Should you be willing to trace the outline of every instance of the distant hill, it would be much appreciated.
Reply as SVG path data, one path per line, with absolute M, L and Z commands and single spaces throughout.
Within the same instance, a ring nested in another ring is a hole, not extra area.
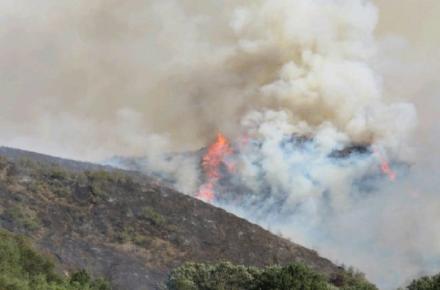
M 328 277 L 341 273 L 342 269 L 313 251 L 272 234 L 258 226 L 210 205 L 177 192 L 154 179 L 137 172 L 125 171 L 98 165 L 62 159 L 25 151 L 1 147 L 0 152 L 0 227 L 16 233 L 28 236 L 40 250 L 49 254 L 55 259 L 60 271 L 69 272 L 84 268 L 95 275 L 105 277 L 118 289 L 140 290 L 145 289 L 159 289 L 172 269 L 188 261 L 209 262 L 230 261 L 237 264 L 260 266 L 276 264 L 284 265 L 293 262 L 301 262 Z

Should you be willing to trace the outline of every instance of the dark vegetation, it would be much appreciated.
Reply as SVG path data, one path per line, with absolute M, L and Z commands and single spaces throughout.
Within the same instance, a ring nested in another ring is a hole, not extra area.
M 338 287 L 334 284 L 335 280 L 331 281 L 322 275 L 301 264 L 291 264 L 283 267 L 279 266 L 271 266 L 262 268 L 239 266 L 234 265 L 228 262 L 223 262 L 218 264 L 187 263 L 172 271 L 168 281 L 168 289 L 173 290 L 333 290 L 377 290 L 377 288 L 365 280 L 362 275 L 351 272 L 342 273 L 338 280 L 339 284 Z
M 409 290 L 439 290 L 440 288 L 440 274 L 436 274 L 438 275 L 430 276 L 425 276 L 415 280 L 406 288 Z
M 169 277 L 167 284 L 169 290 L 378 290 L 375 286 L 367 281 L 362 273 L 349 269 L 330 279 L 302 264 L 296 263 L 290 264 L 286 266 L 272 266 L 261 268 L 236 265 L 229 262 L 223 262 L 215 264 L 195 263 L 186 263 L 172 271 Z M 440 274 L 432 276 L 426 276 L 413 280 L 406 288 L 400 288 L 397 290 L 440 290 Z
M 63 278 L 54 272 L 55 267 L 53 263 L 50 259 L 35 252 L 24 238 L 15 236 L 5 231 L 0 231 L 0 289 L 5 290 L 111 290 L 110 285 L 102 279 L 93 280 L 87 272 L 83 270 L 72 274 L 70 277 Z

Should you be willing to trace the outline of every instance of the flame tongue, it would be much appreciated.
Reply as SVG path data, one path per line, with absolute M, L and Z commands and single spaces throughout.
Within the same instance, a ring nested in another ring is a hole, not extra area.
M 397 176 L 390 166 L 386 158 L 379 148 L 373 147 L 373 151 L 375 155 L 378 159 L 379 160 L 381 169 L 384 174 L 387 175 L 390 181 L 395 181 Z
M 214 190 L 214 182 L 209 182 L 209 181 L 204 184 L 200 186 L 198 193 L 197 191 L 196 197 L 202 200 L 207 202 L 211 202 L 214 198 L 215 197 Z
M 202 163 L 203 169 L 208 178 L 215 179 L 220 178 L 220 165 L 225 162 L 226 157 L 232 154 L 232 150 L 229 142 L 224 135 L 223 136 L 220 132 L 217 136 L 216 141 L 208 149 L 207 153 L 204 155 Z
M 202 159 L 201 164 L 205 179 L 205 181 L 199 188 L 195 196 L 196 197 L 206 202 L 211 202 L 216 198 L 216 194 L 215 190 L 220 179 L 224 177 L 225 170 L 230 173 L 235 172 L 235 164 L 231 158 L 235 153 L 228 139 L 223 134 L 218 133 L 214 143 L 211 144 L 208 148 Z M 390 166 L 388 162 L 385 154 L 381 148 L 376 146 L 372 146 L 373 152 L 380 164 L 381 171 L 387 176 L 390 181 L 396 181 L 397 175 Z
M 235 167 L 230 161 L 229 163 L 228 157 L 233 154 L 233 151 L 229 141 L 223 134 L 219 133 L 218 132 L 215 142 L 208 147 L 207 151 L 203 157 L 202 162 L 202 167 L 206 178 L 206 182 L 200 186 L 199 190 L 196 194 L 196 197 L 207 202 L 213 201 L 215 197 L 215 187 L 221 177 L 221 166 L 224 165 L 229 172 L 234 171 Z

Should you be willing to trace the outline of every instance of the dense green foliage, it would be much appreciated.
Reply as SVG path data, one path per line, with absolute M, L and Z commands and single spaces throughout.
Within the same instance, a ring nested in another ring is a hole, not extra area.
M 220 263 L 212 265 L 199 263 L 187 263 L 176 269 L 171 273 L 168 282 L 168 289 L 173 290 L 330 290 L 334 289 L 353 290 L 375 290 L 376 288 L 365 280 L 362 276 L 351 271 L 348 271 L 337 278 L 339 288 L 329 282 L 325 277 L 315 272 L 302 264 L 292 264 L 285 267 L 276 266 L 268 267 L 261 269 L 253 267 L 237 266 L 227 262 Z
M 168 288 L 171 290 L 175 290 L 218 289 L 227 289 L 236 290 L 247 289 L 255 284 L 256 277 L 260 275 L 262 271 L 252 267 L 236 266 L 228 262 L 218 264 L 214 265 L 194 263 L 187 263 L 176 269 L 170 275 L 168 283 Z
M 284 267 L 270 267 L 263 270 L 256 280 L 256 285 L 253 289 L 263 290 L 264 289 L 274 289 L 281 290 L 286 289 L 310 290 L 324 290 L 331 289 L 330 285 L 327 282 L 324 277 L 314 272 L 305 266 L 298 264 L 294 264 Z
M 24 238 L 15 236 L 5 231 L 0 231 L 0 289 L 5 290 L 110 290 L 108 283 L 100 279 L 94 280 L 84 271 L 80 271 L 74 274 L 68 279 L 62 279 L 54 272 L 54 264 L 47 258 L 35 252 Z
M 344 268 L 344 271 L 333 277 L 330 282 L 337 287 L 342 290 L 378 290 L 375 286 L 366 280 L 364 274 L 360 272 L 356 271 L 352 268 L 347 268 L 349 269 Z
M 413 281 L 407 288 L 409 290 L 440 290 L 440 274 L 438 274 L 430 277 L 426 276 Z

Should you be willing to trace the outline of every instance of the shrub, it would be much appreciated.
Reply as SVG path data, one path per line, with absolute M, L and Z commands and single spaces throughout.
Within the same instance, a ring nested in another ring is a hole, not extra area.
M 187 263 L 173 271 L 170 276 L 168 282 L 168 289 L 173 290 L 197 290 L 201 289 L 206 290 L 230 290 L 253 289 L 251 285 L 254 285 L 255 280 L 255 276 L 260 274 L 259 270 L 255 268 L 250 268 L 242 266 L 236 266 L 228 262 L 224 262 L 215 265 L 211 265 L 198 263 Z
M 166 223 L 166 219 L 159 213 L 156 211 L 151 207 L 145 207 L 143 208 L 142 208 L 140 217 L 152 223 L 153 225 L 160 226 Z
M 109 188 L 110 188 L 116 184 L 120 185 L 129 182 L 130 179 L 126 175 L 116 171 L 114 172 L 110 172 L 102 170 L 97 171 L 88 171 L 84 173 L 88 179 L 90 187 L 92 194 L 101 199 L 104 199 L 108 197 L 108 192 Z
M 375 286 L 366 281 L 362 274 L 351 269 L 347 270 L 340 276 L 338 282 L 341 284 L 335 285 L 333 280 L 329 281 L 323 276 L 317 273 L 304 265 L 295 263 L 284 267 L 278 266 L 274 266 L 263 268 L 247 267 L 234 265 L 228 262 L 225 262 L 217 264 L 191 263 L 186 263 L 172 271 L 167 282 L 167 286 L 169 290 L 378 290 Z M 409 290 L 420 290 L 417 288 Z
M 5 231 L 0 231 L 0 289 L 5 290 L 110 290 L 111 288 L 108 283 L 101 279 L 94 280 L 84 271 L 80 271 L 72 275 L 71 280 L 66 280 L 59 277 L 54 270 L 54 265 L 51 260 L 46 257 L 35 252 L 24 238 L 15 236 Z
M 40 221 L 36 215 L 35 212 L 28 208 L 26 208 L 22 206 L 11 206 L 6 209 L 4 213 L 7 217 L 11 219 L 17 226 L 22 227 L 28 230 L 32 231 L 36 230 L 39 226 L 40 225 Z
M 301 264 L 292 264 L 285 267 L 270 267 L 265 269 L 258 277 L 255 289 L 261 290 L 266 289 L 307 290 L 327 290 L 331 289 L 324 277 L 311 270 L 307 267 Z
M 81 270 L 71 275 L 70 280 L 70 282 L 71 284 L 78 283 L 81 285 L 90 284 L 91 280 L 92 280 L 89 274 L 84 270 Z
M 150 241 L 150 239 L 146 236 L 141 233 L 131 226 L 126 226 L 128 227 L 125 227 L 119 232 L 115 234 L 115 238 L 117 242 L 122 243 L 131 242 L 139 246 L 147 246 Z
M 316 273 L 305 266 L 300 264 L 292 264 L 285 267 L 281 267 L 277 266 L 260 269 L 253 267 L 237 266 L 227 262 L 212 265 L 193 263 L 187 263 L 176 269 L 170 275 L 167 286 L 171 290 L 297 290 L 328 290 L 332 289 L 324 277 Z
M 422 277 L 413 281 L 412 282 L 407 288 L 409 290 L 436 290 L 440 289 L 440 274 L 437 274 L 437 275 L 429 277 L 428 276 Z
M 377 290 L 377 288 L 366 280 L 364 274 L 355 270 L 351 268 L 346 269 L 331 280 L 331 283 L 337 286 L 342 290 Z

